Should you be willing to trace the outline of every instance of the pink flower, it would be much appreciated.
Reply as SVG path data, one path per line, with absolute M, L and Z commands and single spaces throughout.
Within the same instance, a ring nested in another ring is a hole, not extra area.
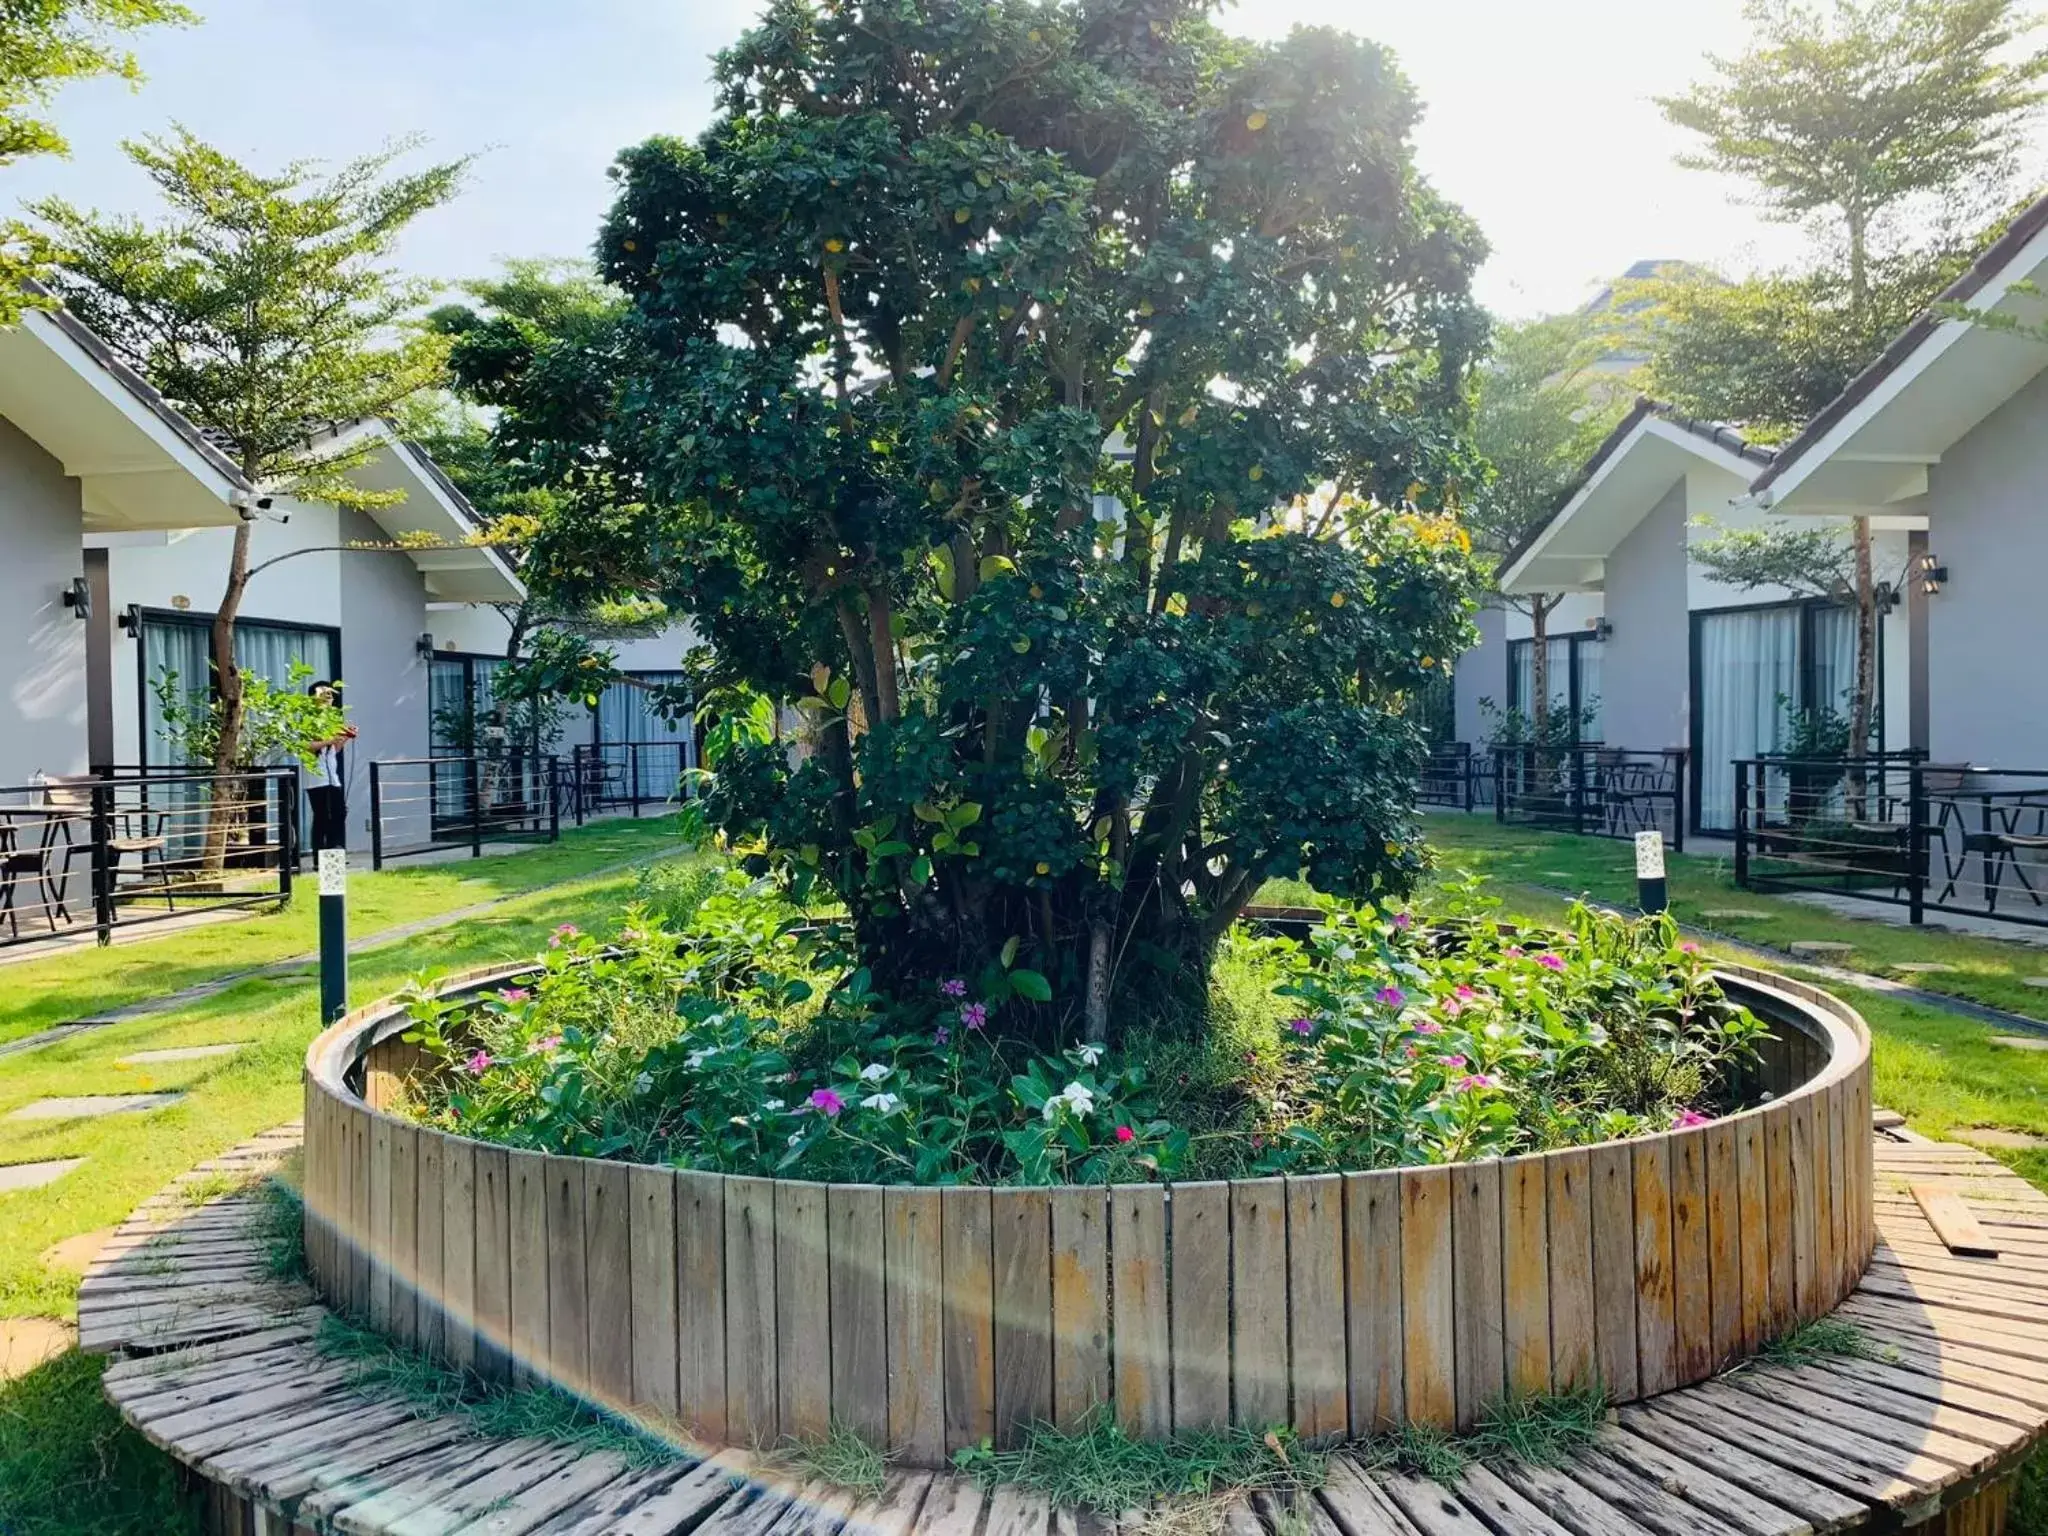
M 1115 1130 L 1114 1135 L 1117 1142 L 1127 1144 L 1135 1140 L 1135 1131 L 1129 1125 L 1118 1125 Z
M 1502 1085 L 1501 1080 L 1494 1074 L 1481 1072 L 1468 1075 L 1458 1079 L 1454 1086 L 1461 1092 L 1466 1092 L 1484 1089 L 1499 1089 Z
M 581 931 L 573 924 L 565 923 L 554 930 L 549 939 L 549 947 L 558 948 L 567 940 L 577 937 Z
M 1413 1021 L 1411 1026 L 1417 1034 L 1432 1035 L 1441 1033 L 1444 1027 L 1440 1022 L 1426 1017 L 1418 1017 Z
M 829 1117 L 836 1117 L 845 1107 L 844 1100 L 835 1092 L 827 1087 L 812 1091 L 807 1102 L 811 1108 Z
M 493 1059 L 487 1051 L 480 1049 L 473 1052 L 467 1059 L 465 1068 L 471 1076 L 480 1076 L 492 1065 Z
M 1505 957 L 1514 958 L 1521 958 L 1525 953 L 1523 949 L 1518 946 L 1506 946 L 1502 952 Z
M 562 1036 L 558 1034 L 551 1034 L 535 1040 L 530 1048 L 530 1053 L 550 1054 L 559 1049 L 562 1043 Z
M 950 1031 L 947 1026 L 941 1024 L 934 1030 L 933 1043 L 938 1046 L 943 1046 L 947 1044 L 950 1038 Z
M 1418 1057 L 1421 1052 L 1421 1048 L 1419 1044 L 1411 1042 L 1405 1046 L 1405 1055 L 1410 1058 Z
M 1554 972 L 1562 972 L 1566 967 L 1564 960 L 1554 953 L 1546 953 L 1537 957 L 1537 964 Z
M 1297 1017 L 1289 1021 L 1288 1028 L 1297 1035 L 1308 1036 L 1314 1032 L 1314 1022 L 1306 1017 Z
M 960 1010 L 959 1015 L 961 1023 L 970 1030 L 981 1030 L 987 1022 L 987 1007 L 978 1001 L 964 1005 Z
M 1682 953 L 1693 954 L 1698 953 L 1700 947 L 1696 942 L 1690 941 L 1684 941 L 1679 947 Z
M 509 1004 L 519 1004 L 529 1001 L 532 995 L 530 989 L 515 987 L 502 990 L 499 995 L 502 1001 Z
M 939 990 L 942 995 L 948 998 L 957 999 L 965 996 L 967 988 L 964 980 L 957 978 L 944 980 L 940 985 Z
M 1461 984 L 1455 990 L 1454 996 L 1461 1001 L 1472 1001 L 1478 997 L 1478 993 L 1471 986 Z
M 1454 997 L 1443 1001 L 1440 1007 L 1446 1016 L 1455 1019 L 1462 1014 L 1464 1005 Z
M 1467 1058 L 1462 1054 L 1455 1053 L 1443 1058 L 1442 1065 L 1448 1069 L 1460 1069 L 1467 1065 Z
M 1710 1124 L 1712 1117 L 1696 1109 L 1686 1108 L 1677 1112 L 1672 1123 L 1674 1129 L 1684 1129 Z
M 1411 915 L 1405 911 L 1395 913 L 1392 920 L 1395 928 L 1402 931 L 1408 931 L 1412 926 L 1413 920 Z
M 1375 996 L 1375 1001 L 1390 1008 L 1400 1008 L 1405 1001 L 1405 994 L 1398 988 L 1391 985 L 1380 990 Z

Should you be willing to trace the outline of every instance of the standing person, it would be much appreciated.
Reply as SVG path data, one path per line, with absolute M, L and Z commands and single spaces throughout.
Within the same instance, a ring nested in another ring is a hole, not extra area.
M 346 792 L 341 760 L 342 749 L 357 737 L 357 727 L 345 722 L 335 734 L 308 744 L 314 758 L 307 776 L 307 795 L 312 813 L 312 846 L 315 851 L 346 846 Z M 307 693 L 318 705 L 339 709 L 339 684 L 328 679 L 310 684 Z

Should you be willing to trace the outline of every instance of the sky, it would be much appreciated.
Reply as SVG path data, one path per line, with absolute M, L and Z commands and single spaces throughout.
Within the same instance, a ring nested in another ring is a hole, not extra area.
M 416 274 L 449 281 L 490 270 L 501 257 L 584 255 L 610 198 L 605 170 L 619 149 L 656 133 L 694 135 L 710 116 L 710 55 L 748 25 L 755 4 L 635 0 L 196 0 L 203 24 L 139 37 L 145 83 L 90 82 L 65 89 L 54 114 L 74 148 L 70 160 L 27 160 L 0 174 L 0 208 L 51 192 L 104 211 L 146 211 L 151 191 L 120 153 L 120 141 L 178 122 L 261 168 L 299 157 L 337 162 L 408 134 L 425 135 L 427 155 L 479 155 L 465 194 L 409 231 L 400 261 Z M 1738 51 L 1743 36 L 1739 0 L 1259 0 L 1223 13 L 1225 27 L 1253 36 L 1279 36 L 1297 24 L 1342 26 L 1392 47 L 1428 108 L 1415 144 L 1422 172 L 1477 219 L 1494 251 L 1478 280 L 1481 300 L 1507 319 L 1571 308 L 1636 259 L 1684 259 L 1736 272 L 1795 260 L 1804 237 L 1758 217 L 1732 182 L 1673 163 L 1687 137 L 1665 124 L 1653 102 L 1705 73 L 1705 53 Z

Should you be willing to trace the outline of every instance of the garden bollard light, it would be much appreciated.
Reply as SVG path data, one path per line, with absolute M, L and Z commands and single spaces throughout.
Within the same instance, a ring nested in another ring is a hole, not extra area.
M 322 1026 L 333 1023 L 347 1011 L 348 971 L 346 912 L 347 849 L 337 847 L 317 849 L 319 901 L 320 1009 Z
M 1634 838 L 1636 872 L 1638 883 L 1638 906 L 1646 915 L 1664 912 L 1668 905 L 1662 833 L 1655 831 L 1638 832 Z

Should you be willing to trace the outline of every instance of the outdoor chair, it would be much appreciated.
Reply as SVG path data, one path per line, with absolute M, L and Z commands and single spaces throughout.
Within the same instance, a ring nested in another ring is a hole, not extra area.
M 1936 903 L 1945 902 L 1955 894 L 1972 855 L 1980 857 L 1985 911 L 1995 913 L 2006 868 L 2038 907 L 2043 895 L 2026 875 L 2024 854 L 2048 852 L 2048 800 L 2037 794 L 2027 794 L 1999 803 L 1989 783 L 1994 776 L 1974 773 L 1968 765 L 1928 765 L 1922 772 L 1923 791 L 1930 804 L 1940 804 L 1927 836 L 1941 847 L 1945 883 Z M 1979 825 L 1973 831 L 1964 802 L 1975 798 L 1979 803 Z M 2032 831 L 2022 831 L 2023 818 L 2033 815 Z
M 152 872 L 168 910 L 176 911 L 165 825 L 169 812 L 140 806 L 111 807 L 108 817 L 108 836 L 104 845 L 108 871 L 107 888 L 112 893 L 119 885 L 122 860 L 132 853 L 138 861 L 138 884 L 148 885 Z M 43 780 L 45 801 L 53 825 L 59 828 L 64 846 L 60 880 L 68 884 L 73 860 L 82 853 L 90 862 L 94 847 L 92 820 L 94 785 L 101 782 L 89 775 L 52 775 Z M 75 839 L 70 828 L 78 820 L 87 824 L 83 841 Z
M 63 898 L 63 882 L 51 879 L 51 862 L 58 820 L 38 806 L 0 809 L 0 912 L 5 914 L 12 936 L 19 939 L 20 891 L 24 883 L 33 880 L 41 908 L 52 933 L 57 931 L 59 917 L 68 923 L 71 919 Z M 15 817 L 35 815 L 41 824 L 34 847 L 23 847 L 20 840 L 26 829 Z

